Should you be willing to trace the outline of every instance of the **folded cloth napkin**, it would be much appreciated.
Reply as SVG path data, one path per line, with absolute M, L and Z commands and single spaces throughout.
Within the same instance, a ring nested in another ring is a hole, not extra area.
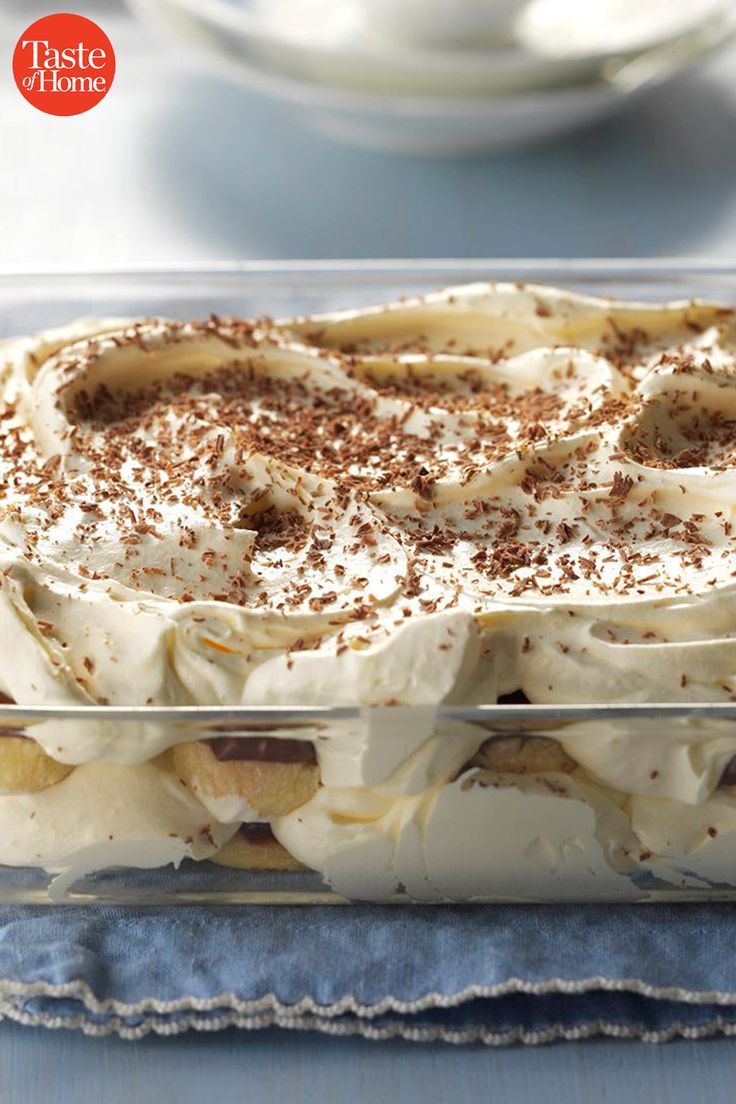
M 396 1036 L 418 1041 L 536 1043 L 602 1034 L 655 1041 L 736 1032 L 736 905 L 716 904 L 581 906 L 190 906 L 135 908 L 99 905 L 0 907 L 0 1014 L 25 1024 L 77 1028 L 88 1034 L 116 1034 L 128 1038 L 198 1029 L 285 1027 L 383 1039 Z

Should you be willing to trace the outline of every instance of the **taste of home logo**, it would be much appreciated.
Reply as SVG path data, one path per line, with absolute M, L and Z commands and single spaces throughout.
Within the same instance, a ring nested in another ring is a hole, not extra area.
M 110 89 L 115 73 L 115 57 L 113 47 L 104 31 L 93 21 L 75 14 L 58 14 L 45 17 L 30 25 L 19 38 L 13 56 L 13 72 L 19 91 L 30 104 L 49 115 L 67 116 L 83 113 L 101 101 Z

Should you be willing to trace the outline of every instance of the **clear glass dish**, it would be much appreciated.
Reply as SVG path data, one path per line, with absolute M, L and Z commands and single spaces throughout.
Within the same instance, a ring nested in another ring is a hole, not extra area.
M 728 794 L 715 824 L 695 801 L 689 823 L 691 864 L 674 852 L 653 857 L 645 843 L 617 838 L 614 856 L 596 834 L 596 822 L 614 812 L 601 808 L 566 782 L 564 769 L 543 785 L 530 777 L 527 788 L 491 783 L 477 763 L 473 771 L 461 770 L 452 785 L 466 794 L 467 817 L 440 802 L 386 828 L 384 849 L 366 849 L 358 831 L 340 852 L 327 881 L 311 870 L 254 871 L 223 867 L 207 860 L 149 869 L 123 865 L 112 849 L 104 871 L 85 873 L 100 858 L 81 855 L 73 872 L 58 876 L 30 868 L 0 867 L 0 903 L 115 902 L 130 903 L 344 903 L 349 899 L 396 901 L 666 901 L 736 897 L 736 862 L 732 857 L 736 819 Z M 116 272 L 0 273 L 0 338 L 61 324 L 79 316 L 162 315 L 183 319 L 215 313 L 285 316 L 368 304 L 480 279 L 534 281 L 594 294 L 649 301 L 696 297 L 728 303 L 736 302 L 736 266 L 696 262 L 468 261 L 266 263 Z M 730 704 L 543 706 L 510 704 L 469 707 L 295 708 L 40 708 L 0 705 L 0 729 L 11 735 L 33 732 L 46 746 L 69 729 L 106 727 L 136 743 L 162 733 L 167 744 L 226 736 L 303 740 L 350 755 L 356 786 L 381 786 L 400 765 L 447 752 L 455 742 L 516 741 L 516 751 L 535 736 L 547 752 L 569 744 L 582 731 L 588 741 L 602 735 L 625 749 L 669 746 L 707 790 L 706 770 L 699 765 L 699 748 L 716 748 L 716 765 L 727 783 L 736 749 L 736 703 Z M 646 776 L 637 792 L 647 792 Z M 425 860 L 411 865 L 421 851 Z

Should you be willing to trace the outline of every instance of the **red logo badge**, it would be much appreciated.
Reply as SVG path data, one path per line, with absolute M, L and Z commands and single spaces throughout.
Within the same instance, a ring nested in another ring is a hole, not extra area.
M 115 57 L 113 47 L 104 31 L 93 21 L 77 14 L 53 14 L 40 19 L 29 26 L 19 39 L 13 55 L 13 72 L 18 89 L 28 102 L 45 113 L 60 116 L 76 115 L 87 111 L 98 104 L 108 92 L 115 75 Z

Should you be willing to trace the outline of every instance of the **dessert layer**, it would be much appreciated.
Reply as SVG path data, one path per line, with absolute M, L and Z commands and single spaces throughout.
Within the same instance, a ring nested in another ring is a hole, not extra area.
M 0 643 L 12 662 L 0 663 L 0 690 L 22 703 L 426 703 L 447 700 L 486 701 L 521 689 L 532 702 L 730 700 L 736 687 L 733 434 L 736 400 L 732 312 L 708 304 L 624 305 L 533 287 L 478 285 L 384 307 L 277 326 L 215 317 L 204 323 L 91 323 L 2 345 L 4 414 L 0 439 L 3 516 L 0 526 Z
M 623 304 L 532 286 L 498 284 L 451 289 L 420 300 L 281 323 L 215 317 L 187 324 L 162 320 L 88 322 L 0 345 L 0 692 L 20 704 L 340 704 L 372 706 L 359 721 L 292 729 L 192 732 L 151 722 L 44 722 L 7 736 L 0 817 L 33 821 L 0 852 L 0 861 L 79 869 L 79 850 L 93 846 L 95 863 L 114 862 L 105 842 L 134 841 L 134 853 L 205 857 L 226 844 L 235 865 L 265 846 L 237 831 L 241 822 L 269 824 L 292 860 L 268 840 L 269 853 L 322 870 L 342 892 L 379 897 L 401 885 L 427 897 L 518 892 L 519 880 L 537 870 L 539 896 L 554 896 L 563 880 L 573 895 L 587 876 L 626 896 L 632 869 L 675 878 L 702 865 L 703 878 L 723 871 L 732 821 L 733 727 L 728 721 L 574 725 L 492 739 L 477 725 L 433 722 L 431 705 L 518 699 L 536 703 L 736 701 L 736 373 L 734 312 L 709 303 Z M 126 796 L 111 830 L 98 802 L 75 837 L 79 795 L 86 785 Z M 489 832 L 502 851 L 489 859 Z M 408 718 L 401 706 L 427 706 Z M 63 831 L 51 824 L 67 810 Z

